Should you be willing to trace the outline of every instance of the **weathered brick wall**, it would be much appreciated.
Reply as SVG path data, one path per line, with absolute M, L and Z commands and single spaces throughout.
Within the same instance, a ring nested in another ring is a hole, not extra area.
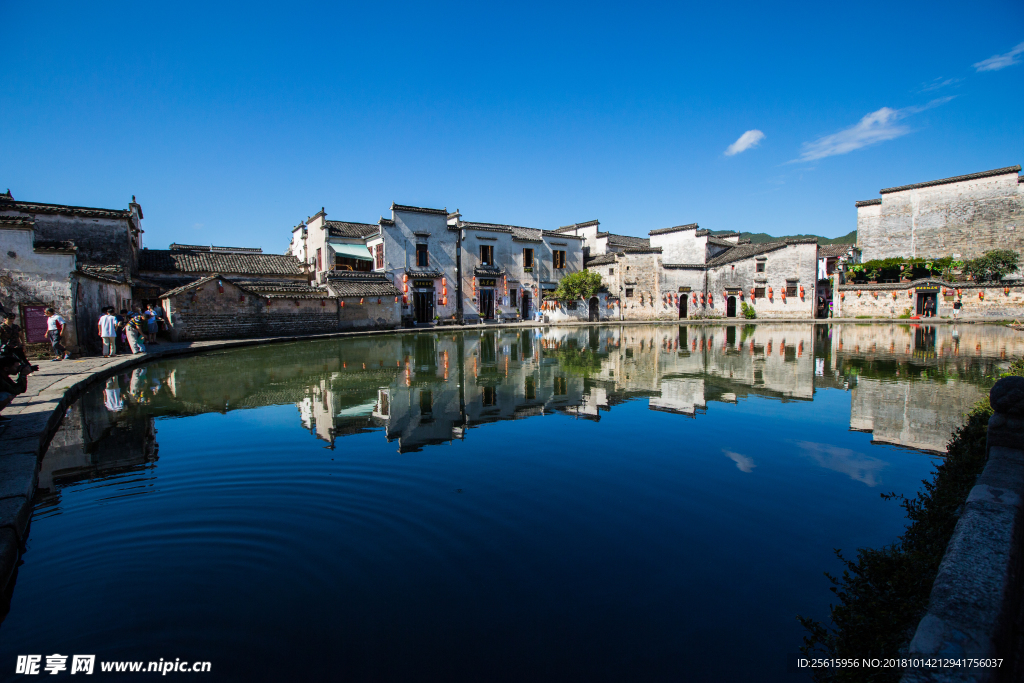
M 623 319 L 630 320 L 655 320 L 669 315 L 662 302 L 660 283 L 660 254 L 655 253 L 645 254 L 627 254 L 619 259 L 616 270 L 621 284 L 620 300 Z M 632 296 L 627 296 L 628 290 L 632 290 Z
M 71 253 L 37 252 L 33 249 L 34 238 L 31 230 L 23 229 L 0 230 L 0 301 L 6 310 L 21 314 L 20 306 L 51 306 L 69 322 L 69 329 L 64 333 L 63 344 L 73 352 L 77 352 L 79 343 L 73 312 L 73 282 L 70 274 L 75 268 L 75 255 Z M 24 328 L 25 324 L 22 319 L 17 323 Z
M 959 297 L 963 304 L 959 317 L 1003 320 L 1024 318 L 1024 287 L 1008 287 L 1004 285 L 982 285 L 970 283 L 944 284 L 937 298 L 938 307 L 936 315 L 940 317 L 953 317 L 953 302 Z M 886 318 L 897 318 L 901 315 L 917 315 L 917 294 L 913 284 L 902 283 L 898 284 L 862 285 L 844 285 L 839 288 L 839 316 L 846 318 L 864 316 Z M 953 300 L 947 300 L 946 291 L 958 291 L 960 295 L 953 294 Z
M 103 219 L 47 214 L 35 214 L 36 237 L 41 240 L 72 240 L 78 248 L 79 263 L 89 265 L 117 264 L 135 268 L 136 262 L 127 219 Z
M 883 194 L 881 204 L 858 206 L 858 242 L 864 261 L 898 256 L 936 258 L 958 254 L 965 259 L 975 258 L 992 249 L 1012 249 L 1024 254 L 1024 185 L 1019 184 L 1017 172 L 1002 175 Z
M 211 282 L 162 300 L 166 312 L 170 314 L 172 340 L 191 340 L 324 333 L 345 329 L 369 327 L 393 327 L 399 323 L 399 304 L 391 297 L 372 298 L 366 297 L 362 305 L 359 298 L 344 298 L 344 307 L 336 299 L 267 299 L 250 295 L 229 282 L 224 281 L 224 292 L 220 292 L 216 283 Z

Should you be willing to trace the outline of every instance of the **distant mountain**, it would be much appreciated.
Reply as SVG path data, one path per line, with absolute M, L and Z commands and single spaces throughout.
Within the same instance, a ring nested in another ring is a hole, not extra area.
M 755 244 L 780 241 L 786 239 L 795 239 L 816 238 L 819 245 L 838 244 L 856 244 L 857 235 L 855 230 L 846 235 L 835 238 L 826 238 L 821 236 L 806 234 L 783 236 L 778 237 L 769 235 L 765 233 L 756 233 L 740 232 L 740 239 L 750 239 Z M 719 231 L 711 233 L 714 235 L 731 234 L 729 231 Z

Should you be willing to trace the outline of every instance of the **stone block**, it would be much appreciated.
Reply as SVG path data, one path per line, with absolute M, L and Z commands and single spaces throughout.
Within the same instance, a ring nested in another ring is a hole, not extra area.
M 8 527 L 14 531 L 19 542 L 23 542 L 32 511 L 30 499 L 20 496 L 8 498 L 0 499 L 0 528 Z
M 35 495 L 37 458 L 33 455 L 21 454 L 0 458 L 0 499 L 23 495 L 26 499 L 31 499 Z

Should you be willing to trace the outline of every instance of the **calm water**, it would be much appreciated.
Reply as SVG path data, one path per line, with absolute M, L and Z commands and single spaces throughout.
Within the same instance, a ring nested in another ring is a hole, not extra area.
M 982 396 L 1007 358 L 1024 355 L 1018 333 L 999 326 L 758 326 L 546 328 L 395 336 L 276 345 L 159 362 L 96 386 L 70 409 L 42 464 L 39 495 L 26 553 L 0 633 L 0 677 L 12 677 L 17 654 L 96 654 L 99 660 L 208 660 L 213 670 L 196 680 L 489 681 L 561 680 L 788 681 L 786 654 L 796 653 L 802 634 L 795 615 L 825 617 L 831 596 L 823 570 L 838 570 L 831 549 L 883 545 L 902 532 L 902 510 L 880 492 L 913 493 L 929 474 L 961 414 Z

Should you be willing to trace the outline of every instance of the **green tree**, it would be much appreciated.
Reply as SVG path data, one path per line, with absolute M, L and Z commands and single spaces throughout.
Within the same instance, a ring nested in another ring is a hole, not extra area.
M 980 282 L 989 281 L 998 281 L 1009 274 L 1019 271 L 1018 261 L 1019 257 L 1018 253 L 1012 250 L 998 249 L 987 252 L 981 257 L 967 261 L 964 266 L 964 272 L 973 276 L 975 280 Z
M 594 271 L 586 270 L 566 275 L 559 283 L 552 297 L 559 300 L 570 300 L 589 299 L 599 290 L 602 284 L 602 279 L 600 274 Z

